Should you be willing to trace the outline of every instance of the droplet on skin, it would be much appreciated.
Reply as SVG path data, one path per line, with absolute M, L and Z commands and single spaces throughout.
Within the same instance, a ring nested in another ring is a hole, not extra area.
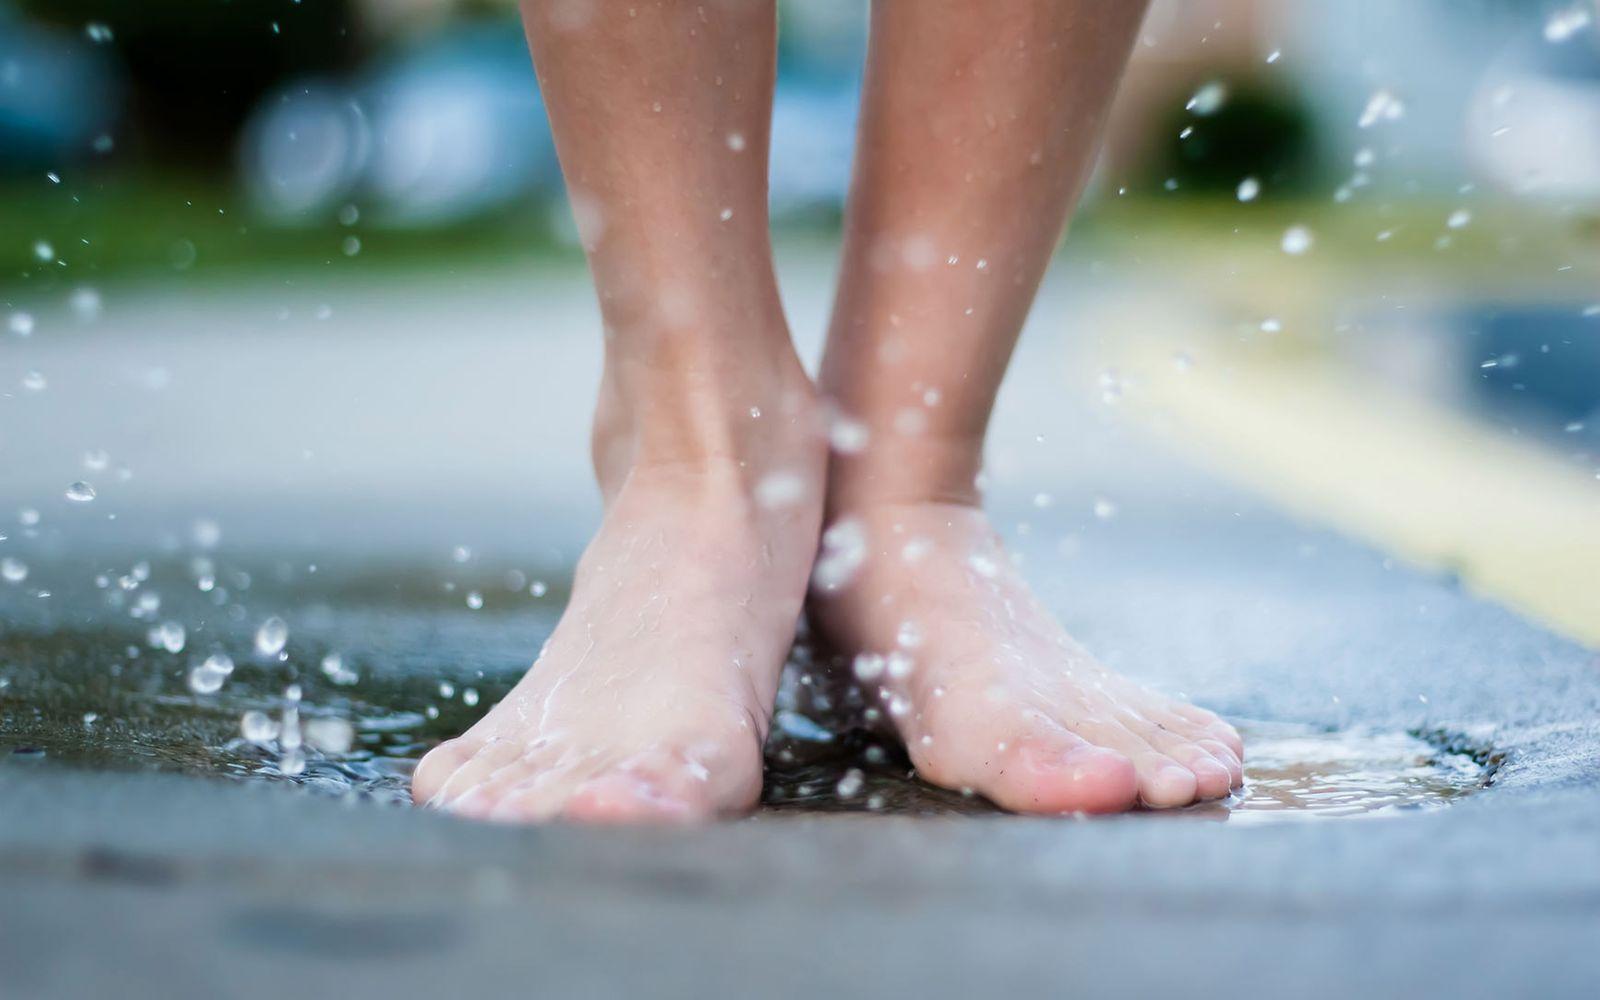
M 746 147 L 746 140 L 742 133 L 738 132 L 731 132 L 727 134 L 725 141 L 727 147 L 730 151 L 737 152 L 742 152 Z
M 755 487 L 754 495 L 758 506 L 768 511 L 784 509 L 799 504 L 807 495 L 806 483 L 800 475 L 785 470 L 772 473 L 762 478 Z
M 719 219 L 725 222 L 731 220 L 734 213 L 732 207 L 724 207 L 719 213 Z
M 916 621 L 908 619 L 900 623 L 896 636 L 896 643 L 903 648 L 915 648 L 923 642 L 923 632 L 921 626 Z
M 863 423 L 837 414 L 830 422 L 829 440 L 831 448 L 838 453 L 848 455 L 859 454 L 867 445 L 870 435 L 868 428 Z
M 275 657 L 285 648 L 289 632 L 287 624 L 281 617 L 273 616 L 265 620 L 257 630 L 254 642 L 256 652 L 263 657 Z
M 812 586 L 825 593 L 836 592 L 846 587 L 853 579 L 866 557 L 866 534 L 863 525 L 857 520 L 846 518 L 832 524 L 823 532 L 820 553 L 813 568 Z
M 915 565 L 921 562 L 933 549 L 933 543 L 931 539 L 919 536 L 908 541 L 902 548 L 901 555 L 903 560 L 909 565 Z
M 883 675 L 886 665 L 885 658 L 879 654 L 869 653 L 861 653 L 856 655 L 852 663 L 852 670 L 857 680 L 863 683 L 870 683 L 875 681 Z
M 885 659 L 885 672 L 890 679 L 897 680 L 903 680 L 911 675 L 916 662 L 907 654 L 900 650 L 894 650 Z

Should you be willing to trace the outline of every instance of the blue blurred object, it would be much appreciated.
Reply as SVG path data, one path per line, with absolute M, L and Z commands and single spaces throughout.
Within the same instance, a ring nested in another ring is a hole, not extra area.
M 366 203 L 375 222 L 399 225 L 444 224 L 485 213 L 532 192 L 557 189 L 560 175 L 527 50 L 515 21 L 498 21 L 457 28 L 377 65 L 352 84 L 300 81 L 270 97 L 253 115 L 243 135 L 240 160 L 246 186 L 263 213 L 284 222 L 313 219 L 352 199 Z
M 381 224 L 408 226 L 441 225 L 489 213 L 518 199 L 561 192 L 560 173 L 531 62 L 517 21 L 497 20 L 457 27 L 382 61 L 348 84 L 324 80 L 299 80 L 269 96 L 254 112 L 241 137 L 240 166 L 245 186 L 262 213 L 284 224 L 320 221 L 349 201 L 360 201 L 368 218 Z M 838 209 L 848 185 L 859 88 L 861 32 L 814 18 L 800 18 L 815 36 L 835 41 L 785 45 L 774 108 L 771 196 L 775 214 Z
M 1467 314 L 1466 321 L 1478 334 L 1463 341 L 1477 396 L 1486 404 L 1510 412 L 1520 412 L 1541 418 L 1541 423 L 1563 424 L 1585 421 L 1600 413 L 1600 316 L 1592 312 L 1592 304 L 1539 304 L 1535 305 L 1498 305 L 1486 311 Z
M 55 167 L 110 149 L 111 136 L 122 109 L 122 88 L 109 57 L 101 53 L 87 35 L 78 37 L 27 23 L 7 5 L 0 3 L 0 171 L 14 172 Z

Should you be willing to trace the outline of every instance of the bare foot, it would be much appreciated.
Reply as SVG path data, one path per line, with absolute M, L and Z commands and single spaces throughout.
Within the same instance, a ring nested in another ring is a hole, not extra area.
M 813 622 L 832 645 L 851 654 L 856 680 L 897 728 L 920 775 L 936 785 L 977 791 L 1005 808 L 1028 813 L 1117 812 L 1136 806 L 1171 807 L 1223 796 L 1242 783 L 1242 744 L 1235 730 L 1212 713 L 1150 691 L 1102 667 L 1041 607 L 1013 567 L 983 512 L 972 505 L 932 502 L 858 503 L 830 528 L 813 585 Z
M 467 733 L 436 748 L 420 763 L 413 781 L 414 799 L 462 814 L 495 820 L 686 821 L 745 811 L 758 802 L 763 776 L 762 751 L 778 680 L 802 606 L 820 518 L 825 449 L 814 427 L 809 383 L 791 381 L 792 388 L 764 395 L 768 412 L 741 407 L 742 424 L 717 447 L 667 461 L 643 459 L 614 398 L 598 423 L 596 454 L 607 499 L 604 521 L 578 565 L 571 600 L 537 662 L 511 692 Z

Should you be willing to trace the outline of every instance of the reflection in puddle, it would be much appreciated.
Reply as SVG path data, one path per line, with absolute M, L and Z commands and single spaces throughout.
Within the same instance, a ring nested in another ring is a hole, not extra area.
M 1248 822 L 1377 816 L 1438 808 L 1486 786 L 1493 772 L 1484 755 L 1406 733 L 1327 730 L 1287 723 L 1249 722 L 1239 726 L 1246 743 L 1246 786 L 1226 800 L 1153 815 Z M 910 777 L 909 765 L 899 753 L 863 734 L 849 734 L 841 739 L 802 747 L 792 738 L 769 750 L 768 807 L 782 810 L 863 811 L 910 814 L 993 814 L 998 810 L 982 800 L 930 787 Z
M 29 622 L 25 607 L 0 608 L 0 750 L 0 767 L 69 765 L 100 770 L 147 768 L 252 781 L 288 781 L 324 794 L 398 804 L 409 803 L 409 775 L 423 751 L 462 730 L 510 688 L 525 660 L 549 632 L 559 602 L 536 602 L 514 615 L 491 618 L 395 600 L 354 599 L 347 591 L 295 614 L 287 649 L 268 657 L 255 650 L 257 614 L 228 619 L 195 616 L 182 652 L 152 644 L 141 628 L 99 609 Z M 1493 771 L 1484 753 L 1400 732 L 1327 731 L 1293 724 L 1250 722 L 1241 726 L 1247 745 L 1247 787 L 1228 800 L 1160 815 L 1248 822 L 1388 815 L 1440 807 L 1487 785 Z M 782 699 L 768 753 L 764 812 L 867 812 L 908 815 L 992 815 L 998 811 L 981 799 L 917 782 L 898 746 L 815 710 L 815 695 L 807 699 L 814 719 L 798 713 L 799 701 Z M 190 674 L 211 655 L 231 654 L 238 663 L 214 688 L 196 691 Z M 287 712 L 306 741 L 291 752 L 276 737 Z M 315 738 L 319 725 L 338 732 L 337 753 Z M 803 651 L 793 672 L 807 670 Z

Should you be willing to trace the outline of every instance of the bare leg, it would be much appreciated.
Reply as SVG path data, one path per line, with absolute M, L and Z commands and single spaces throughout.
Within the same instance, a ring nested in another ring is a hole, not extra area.
M 981 509 L 975 485 L 988 418 L 1014 343 L 1060 232 L 1092 166 L 1103 120 L 1143 12 L 1141 4 L 1070 0 L 1021 0 L 999 4 L 954 0 L 875 0 L 861 131 L 838 298 L 823 368 L 822 392 L 843 417 L 865 427 L 865 448 L 834 457 L 829 473 L 828 516 L 865 534 L 864 564 L 848 582 L 819 572 L 814 614 L 826 638 L 858 658 L 858 675 L 879 694 L 923 776 L 941 785 L 975 788 L 1008 808 L 1040 812 L 1120 810 L 1135 804 L 1174 805 L 1224 794 L 1240 781 L 1242 747 L 1232 729 L 1209 713 L 1144 690 L 1098 665 L 1035 600 L 1011 566 Z
M 592 444 L 606 515 L 577 569 L 571 601 L 535 667 L 481 722 L 426 757 L 414 778 L 414 796 L 467 814 L 497 819 L 690 819 L 747 809 L 758 800 L 762 777 L 761 751 L 780 669 L 791 643 L 820 524 L 825 451 L 815 425 L 813 390 L 791 348 L 772 271 L 766 212 L 767 145 L 774 73 L 775 17 L 771 1 L 620 3 L 524 0 L 523 12 L 582 239 L 588 252 L 606 327 L 605 369 Z

